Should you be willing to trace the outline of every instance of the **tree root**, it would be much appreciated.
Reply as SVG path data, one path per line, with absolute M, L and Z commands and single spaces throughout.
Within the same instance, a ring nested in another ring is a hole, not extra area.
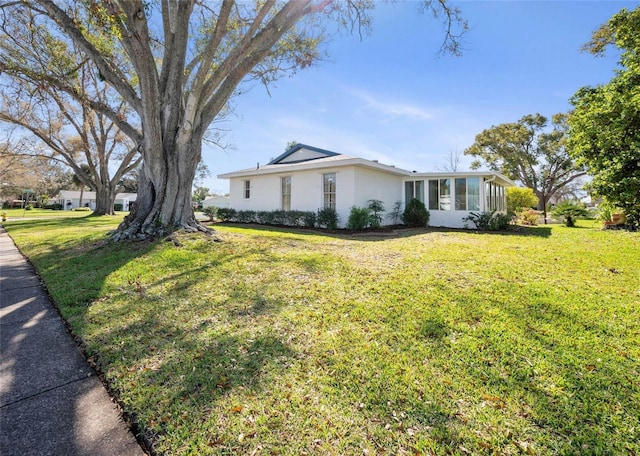
M 223 238 L 213 229 L 201 224 L 195 219 L 188 223 L 184 223 L 176 226 L 170 231 L 165 227 L 155 227 L 151 225 L 143 228 L 140 223 L 132 223 L 127 225 L 124 221 L 116 230 L 109 233 L 111 242 L 118 242 L 127 240 L 148 241 L 156 239 L 165 238 L 165 240 L 174 242 L 177 247 L 179 243 L 174 235 L 180 231 L 188 233 L 201 233 L 205 235 L 215 242 L 223 242 Z

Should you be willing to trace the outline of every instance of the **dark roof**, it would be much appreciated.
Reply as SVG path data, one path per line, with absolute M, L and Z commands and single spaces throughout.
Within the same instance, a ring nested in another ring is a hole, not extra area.
M 316 152 L 323 155 L 322 157 L 318 157 L 308 158 L 300 160 L 288 161 L 285 163 L 289 164 L 315 160 L 315 159 L 328 157 L 341 155 L 341 154 L 323 149 L 299 143 L 288 149 L 286 152 L 272 160 L 272 161 L 267 164 L 271 165 L 280 164 L 283 160 L 299 151 L 299 150 L 304 149 Z

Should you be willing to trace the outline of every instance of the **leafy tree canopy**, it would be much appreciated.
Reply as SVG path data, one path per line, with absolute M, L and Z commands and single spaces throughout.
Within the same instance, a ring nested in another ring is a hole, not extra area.
M 569 151 L 579 164 L 584 165 L 593 178 L 590 184 L 591 191 L 611 204 L 619 207 L 625 212 L 628 226 L 636 229 L 640 228 L 640 7 L 632 11 L 623 9 L 593 33 L 592 40 L 585 45 L 585 50 L 600 56 L 610 44 L 620 49 L 620 67 L 609 83 L 593 87 L 582 87 L 571 99 L 574 109 L 569 118 Z
M 546 202 L 559 190 L 585 173 L 569 156 L 565 147 L 567 127 L 565 114 L 557 114 L 552 117 L 551 129 L 547 129 L 549 122 L 546 116 L 538 114 L 525 116 L 516 122 L 500 124 L 485 130 L 476 136 L 474 144 L 467 148 L 464 153 L 478 158 L 472 163 L 472 169 L 477 169 L 484 165 L 494 171 L 500 172 L 512 179 L 519 181 L 534 192 L 539 199 L 539 209 L 544 210 L 546 220 Z
M 332 22 L 348 29 L 367 30 L 375 4 L 373 0 L 206 1 L 164 0 L 157 2 L 126 0 L 69 2 L 64 0 L 0 0 L 1 22 L 15 24 L 16 33 L 28 34 L 30 29 L 50 30 L 55 42 L 53 52 L 44 47 L 50 65 L 44 72 L 24 58 L 25 51 L 16 45 L 0 54 L 0 72 L 28 76 L 54 87 L 109 118 L 128 136 L 136 137 L 136 128 L 118 114 L 110 104 L 97 102 L 91 94 L 78 92 L 67 76 L 74 71 L 76 63 L 65 58 L 66 49 L 77 48 L 84 57 L 77 66 L 90 65 L 136 116 L 141 125 L 139 149 L 143 160 L 139 173 L 138 196 L 134 209 L 119 228 L 114 238 L 143 238 L 165 234 L 176 229 L 209 231 L 194 218 L 191 190 L 202 151 L 202 143 L 212 123 L 226 114 L 231 98 L 244 92 L 255 81 L 268 85 L 276 79 L 312 65 L 323 55 L 321 45 L 327 36 L 327 24 Z M 467 30 L 459 11 L 445 0 L 424 0 L 420 5 L 445 23 L 444 50 L 457 54 L 461 51 L 457 33 Z

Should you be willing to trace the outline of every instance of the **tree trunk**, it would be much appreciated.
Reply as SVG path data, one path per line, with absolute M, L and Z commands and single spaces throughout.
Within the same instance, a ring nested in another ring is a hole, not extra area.
M 138 190 L 137 199 L 132 211 L 123 221 L 113 235 L 114 240 L 129 238 L 144 239 L 167 235 L 176 230 L 183 229 L 192 232 L 200 231 L 212 235 L 214 231 L 200 224 L 195 218 L 192 202 L 192 187 L 197 165 L 201 156 L 201 137 L 192 133 L 186 140 L 179 138 L 179 131 L 175 139 L 167 142 L 177 145 L 173 147 L 163 145 L 155 149 L 151 144 L 145 147 L 145 160 L 138 177 Z M 162 157 L 157 156 L 159 148 Z
M 114 215 L 115 190 L 109 186 L 103 187 L 101 186 L 96 189 L 96 193 L 95 210 L 93 211 L 93 215 Z

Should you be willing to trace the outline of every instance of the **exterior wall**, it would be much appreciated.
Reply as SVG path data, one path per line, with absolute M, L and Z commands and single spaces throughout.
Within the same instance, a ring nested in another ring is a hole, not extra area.
M 63 210 L 71 210 L 80 207 L 80 200 L 78 196 L 79 192 L 74 191 L 70 192 L 62 190 L 59 194 L 57 203 L 62 205 Z M 132 193 L 125 193 L 121 194 L 117 194 L 115 199 L 114 204 L 123 204 L 123 211 L 128 211 L 131 203 L 135 202 L 138 194 Z M 88 207 L 92 210 L 95 210 L 96 205 L 95 200 L 95 192 L 89 191 L 85 191 L 83 195 L 82 202 L 82 207 Z
M 272 174 L 230 179 L 230 207 L 237 210 L 264 210 L 268 211 L 282 209 L 282 199 L 281 178 L 291 176 L 291 210 L 316 211 L 323 207 L 323 175 L 329 173 L 336 173 L 336 209 L 342 223 L 346 222 L 349 212 L 354 200 L 354 167 L 342 168 L 331 168 L 300 171 L 293 173 Z M 251 182 L 249 199 L 244 199 L 244 183 L 247 179 Z
M 71 210 L 80 207 L 80 198 L 62 198 L 57 202 L 63 206 L 63 210 Z M 92 210 L 96 209 L 95 208 L 95 197 L 84 197 L 83 195 L 82 204 L 83 207 L 88 207 Z
M 405 206 L 405 181 L 424 180 L 424 191 L 423 200 L 428 209 L 428 182 L 431 177 L 418 174 L 409 178 L 358 166 L 340 166 L 342 167 L 305 170 L 279 174 L 269 174 L 230 179 L 230 207 L 237 210 L 264 210 L 268 211 L 282 209 L 282 199 L 281 178 L 287 176 L 291 176 L 291 210 L 316 211 L 323 207 L 323 174 L 336 173 L 336 208 L 339 218 L 339 226 L 344 227 L 347 223 L 350 211 L 353 206 L 366 207 L 368 200 L 377 199 L 383 202 L 386 211 L 383 225 L 394 222 L 385 216 L 392 210 L 396 202 L 402 202 Z M 437 179 L 448 178 L 452 181 L 450 197 L 452 206 L 452 210 L 430 210 L 430 225 L 436 227 L 464 228 L 466 226 L 473 228 L 473 224 L 466 223 L 462 220 L 472 212 L 482 212 L 488 210 L 485 192 L 484 178 L 476 175 L 467 176 L 459 174 L 450 176 L 438 176 Z M 454 178 L 479 177 L 479 203 L 480 207 L 478 211 L 454 210 L 455 192 Z M 244 180 L 251 181 L 249 200 L 244 198 Z
M 245 178 L 232 178 L 230 181 L 230 207 L 237 210 L 273 210 L 280 209 L 280 200 L 281 196 L 280 181 L 280 176 L 276 174 L 253 176 Z M 250 180 L 250 198 L 246 199 L 244 189 L 244 181 Z
M 461 178 L 478 177 L 476 176 L 455 175 L 450 177 L 440 177 L 451 179 L 451 195 L 450 197 L 452 209 L 448 210 L 439 210 L 429 209 L 430 216 L 429 225 L 436 227 L 463 228 L 474 228 L 473 222 L 465 222 L 463 219 L 469 216 L 472 211 L 476 213 L 489 211 L 485 187 L 485 183 L 492 180 L 480 177 L 479 188 L 479 210 L 456 210 L 454 205 L 456 198 L 454 182 L 455 178 Z M 425 178 L 425 203 L 428 209 L 428 197 L 429 186 L 428 181 L 433 179 Z M 504 195 L 503 207 L 506 207 L 506 191 Z
M 394 224 L 394 220 L 388 218 L 388 214 L 392 211 L 396 203 L 402 201 L 404 189 L 403 177 L 374 170 L 363 168 L 357 168 L 355 172 L 355 185 L 353 202 L 352 206 L 365 207 L 369 205 L 368 201 L 374 199 L 382 201 L 386 212 L 383 214 L 382 225 Z M 351 205 L 347 210 L 346 214 L 343 220 L 346 225 L 351 207 Z

